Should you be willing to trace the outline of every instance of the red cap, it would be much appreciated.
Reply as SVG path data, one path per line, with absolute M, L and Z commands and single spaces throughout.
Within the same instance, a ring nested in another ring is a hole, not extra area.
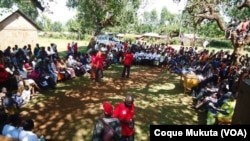
M 113 106 L 108 102 L 104 102 L 103 105 L 104 114 L 107 115 L 112 115 L 113 111 Z
M 5 69 L 5 66 L 2 64 L 0 64 L 0 69 Z

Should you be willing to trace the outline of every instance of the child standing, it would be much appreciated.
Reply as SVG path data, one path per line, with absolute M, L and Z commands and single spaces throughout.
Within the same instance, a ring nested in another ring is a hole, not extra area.
M 29 86 L 27 85 L 25 85 L 24 88 L 21 93 L 21 96 L 26 104 L 27 103 L 30 101 L 31 95 L 31 91 Z

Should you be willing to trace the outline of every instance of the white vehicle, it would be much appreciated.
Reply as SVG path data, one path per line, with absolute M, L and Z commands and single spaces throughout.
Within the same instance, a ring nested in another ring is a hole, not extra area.
M 109 34 L 104 34 L 106 35 L 99 35 L 97 36 L 97 40 L 96 41 L 100 44 L 108 45 L 112 45 L 116 44 L 120 42 L 121 41 L 114 36 Z

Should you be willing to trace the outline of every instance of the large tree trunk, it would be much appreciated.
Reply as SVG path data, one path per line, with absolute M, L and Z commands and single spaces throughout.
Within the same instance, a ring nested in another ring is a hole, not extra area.
M 245 47 L 248 42 L 249 42 L 248 36 L 247 34 L 245 38 L 241 37 L 237 37 L 239 36 L 236 31 L 232 31 L 231 36 L 231 38 L 230 39 L 234 49 L 232 56 L 232 62 L 230 63 L 234 64 L 238 64 L 240 63 L 239 60 L 240 56 L 243 54 L 244 50 Z M 227 35 L 226 37 L 228 37 Z
M 96 36 L 93 36 L 89 42 L 88 46 L 87 47 L 88 49 L 93 48 L 94 48 L 94 47 L 96 43 Z
M 113 15 L 111 16 L 104 21 L 102 23 L 101 20 L 98 20 L 96 23 L 96 27 L 94 35 L 94 37 L 92 37 L 88 45 L 88 49 L 91 48 L 93 48 L 94 47 L 96 43 L 96 39 L 99 34 L 101 34 L 101 30 L 106 27 L 110 26 L 114 26 L 113 17 Z
M 241 44 L 242 45 L 237 44 L 239 45 L 234 45 L 234 50 L 232 56 L 233 54 L 232 58 L 233 56 L 232 63 L 233 64 L 238 64 L 239 66 L 240 62 L 239 59 L 243 52 L 245 45 Z
M 94 47 L 96 43 L 97 36 L 100 34 L 102 29 L 103 29 L 103 25 L 99 22 L 97 22 L 95 31 L 94 35 L 91 39 L 88 45 L 88 50 L 90 48 L 94 48 Z

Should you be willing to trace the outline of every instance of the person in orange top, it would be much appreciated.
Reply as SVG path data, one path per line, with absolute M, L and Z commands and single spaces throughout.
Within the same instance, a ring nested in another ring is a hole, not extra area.
M 124 65 L 122 73 L 122 78 L 126 77 L 124 76 L 126 75 L 127 78 L 129 78 L 130 74 L 130 69 L 134 59 L 134 55 L 133 54 L 130 50 L 129 48 L 125 54 L 124 53 L 124 58 L 123 63 Z M 126 74 L 124 73 L 128 73 Z

